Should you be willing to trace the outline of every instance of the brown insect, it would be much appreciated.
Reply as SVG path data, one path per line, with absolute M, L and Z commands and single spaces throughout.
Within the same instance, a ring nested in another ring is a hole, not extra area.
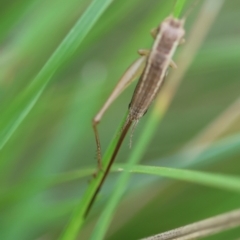
M 135 127 L 139 120 L 147 111 L 150 105 L 155 98 L 162 86 L 169 66 L 176 68 L 176 64 L 172 60 L 173 55 L 177 47 L 182 42 L 185 32 L 184 27 L 184 20 L 181 20 L 169 15 L 160 25 L 160 26 L 152 30 L 151 33 L 155 40 L 151 50 L 144 50 L 142 49 L 137 52 L 142 56 L 132 64 L 127 70 L 119 81 L 117 85 L 103 106 L 94 118 L 93 121 L 93 126 L 97 147 L 98 169 L 102 170 L 101 155 L 101 151 L 99 135 L 97 129 L 97 124 L 99 123 L 107 109 L 113 102 L 133 80 L 140 76 L 139 82 L 136 87 L 129 105 L 129 112 L 126 121 L 120 134 L 121 134 L 115 149 L 108 165 L 105 170 L 97 189 L 94 194 L 89 205 L 85 215 L 88 213 L 113 163 L 123 141 L 131 125 Z

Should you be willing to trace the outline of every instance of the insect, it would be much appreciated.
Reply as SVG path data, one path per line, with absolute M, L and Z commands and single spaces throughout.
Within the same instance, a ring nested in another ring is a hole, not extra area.
M 107 176 L 110 169 L 114 161 L 122 143 L 131 125 L 134 129 L 139 120 L 147 111 L 152 102 L 155 98 L 162 86 L 169 66 L 176 68 L 176 64 L 172 60 L 173 55 L 178 45 L 183 41 L 185 32 L 184 27 L 184 19 L 179 19 L 169 16 L 156 28 L 151 31 L 151 33 L 155 40 L 151 50 L 142 49 L 137 52 L 142 56 L 132 64 L 127 70 L 119 81 L 115 88 L 103 106 L 94 118 L 93 121 L 93 126 L 97 148 L 98 168 L 102 170 L 100 140 L 97 127 L 104 114 L 107 109 L 113 102 L 133 80 L 140 76 L 139 81 L 134 91 L 129 107 L 129 112 L 119 138 L 118 142 L 108 165 L 104 171 L 104 173 L 96 191 L 93 196 L 85 215 L 87 214 Z

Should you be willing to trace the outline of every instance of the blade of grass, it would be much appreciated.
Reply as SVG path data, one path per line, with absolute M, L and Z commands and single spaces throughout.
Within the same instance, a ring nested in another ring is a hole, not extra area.
M 174 14 L 173 12 L 174 17 L 179 18 L 180 14 L 181 14 L 182 10 L 186 3 L 186 0 L 180 0 L 182 1 L 179 0 L 177 1 L 176 2 L 174 8 Z
M 184 74 L 190 65 L 196 53 L 204 39 L 223 3 L 223 1 L 217 3 L 217 2 L 213 0 L 211 1 L 207 1 L 206 0 L 199 17 L 195 24 L 189 37 L 188 43 L 183 51 L 182 50 L 181 56 L 178 60 L 179 64 L 179 71 L 175 71 L 175 76 L 173 73 L 171 80 L 169 79 L 165 86 L 165 89 L 161 93 L 157 99 L 152 113 L 141 136 L 136 144 L 134 149 L 129 159 L 129 166 L 138 162 L 143 154 L 153 135 L 160 121 L 163 117 L 169 105 Z M 102 239 L 105 234 L 113 216 L 114 211 L 116 208 L 125 190 L 125 188 L 130 178 L 129 173 L 123 173 L 120 177 L 115 189 L 116 189 L 103 212 L 92 234 L 91 239 Z M 210 13 L 209 10 L 210 6 L 212 11 Z M 215 8 L 212 6 L 215 5 Z
M 129 172 L 137 173 L 141 173 L 160 176 L 169 178 L 174 179 L 181 180 L 193 183 L 195 183 L 211 187 L 214 187 L 225 190 L 240 192 L 240 178 L 235 176 L 231 176 L 220 174 L 216 174 L 197 171 L 170 168 L 150 166 L 145 166 L 137 165 L 129 167 L 126 165 L 127 166 L 122 165 L 122 169 Z
M 88 8 L 80 18 L 72 29 L 59 46 L 27 89 L 16 98 L 12 103 L 2 114 L 0 126 L 0 150 L 1 150 L 15 131 L 31 110 L 34 106 L 36 102 L 39 98 L 53 75 L 60 65 L 74 53 L 79 46 L 82 41 L 87 34 L 100 17 L 104 11 L 110 4 L 114 0 L 94 0 Z
M 167 240 L 174 239 L 183 240 L 198 239 L 207 236 L 215 234 L 225 230 L 233 228 L 239 226 L 240 222 L 240 210 L 236 208 L 236 210 L 225 213 L 206 219 L 175 229 L 159 234 L 149 237 L 142 239 L 143 240 Z

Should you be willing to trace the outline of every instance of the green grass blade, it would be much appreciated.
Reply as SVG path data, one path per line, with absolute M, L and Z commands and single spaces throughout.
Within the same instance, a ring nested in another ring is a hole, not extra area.
M 24 119 L 28 114 L 31 110 L 41 95 L 43 91 L 53 75 L 60 65 L 74 53 L 79 46 L 82 41 L 87 34 L 100 17 L 103 12 L 110 4 L 114 0 L 95 0 L 84 13 L 59 46 L 27 89 L 14 100 L 12 104 L 8 107 L 2 115 L 1 119 L 0 132 L 0 150 L 1 150 Z
M 215 187 L 220 189 L 225 190 L 240 192 L 240 179 L 239 177 L 223 175 L 224 174 L 215 174 L 197 171 L 189 170 L 177 169 L 161 167 L 147 166 L 142 166 L 138 165 L 140 166 L 133 166 L 129 169 L 128 166 L 124 167 L 123 165 L 122 169 L 127 171 L 137 173 L 141 173 L 155 175 L 173 179 L 186 181 L 188 182 L 195 183 L 211 187 Z
M 173 12 L 174 17 L 179 18 L 180 15 L 184 6 L 185 6 L 186 0 L 180 0 L 176 2 L 174 9 L 174 14 Z

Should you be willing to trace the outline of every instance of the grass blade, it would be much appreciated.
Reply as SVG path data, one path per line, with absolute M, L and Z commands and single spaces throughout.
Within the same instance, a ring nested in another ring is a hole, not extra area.
M 179 17 L 186 2 L 186 0 L 182 0 L 180 1 L 176 1 L 176 3 L 174 9 L 174 17 L 178 18 Z
M 137 173 L 141 173 L 155 175 L 169 178 L 174 179 L 186 181 L 203 185 L 208 186 L 215 187 L 221 189 L 233 191 L 240 192 L 240 179 L 239 177 L 223 175 L 221 174 L 213 174 L 204 172 L 188 170 L 178 169 L 160 167 L 148 166 L 143 166 L 137 165 L 139 166 L 132 166 L 129 168 L 128 166 L 124 167 L 123 165 L 122 169 L 127 171 Z
M 82 17 L 78 21 L 53 54 L 49 59 L 30 85 L 23 93 L 21 93 L 3 113 L 1 118 L 0 131 L 0 150 L 2 149 L 9 139 L 34 106 L 36 102 L 39 98 L 53 75 L 60 65 L 74 53 L 79 46 L 82 41 L 100 17 L 103 12 L 110 4 L 114 0 L 95 0 L 84 13 Z
M 233 211 L 232 211 L 206 219 L 178 228 L 159 234 L 149 237 L 142 239 L 143 240 L 166 240 L 175 239 L 182 240 L 199 239 L 203 237 L 208 236 L 239 226 L 240 222 L 240 210 L 238 209 Z

